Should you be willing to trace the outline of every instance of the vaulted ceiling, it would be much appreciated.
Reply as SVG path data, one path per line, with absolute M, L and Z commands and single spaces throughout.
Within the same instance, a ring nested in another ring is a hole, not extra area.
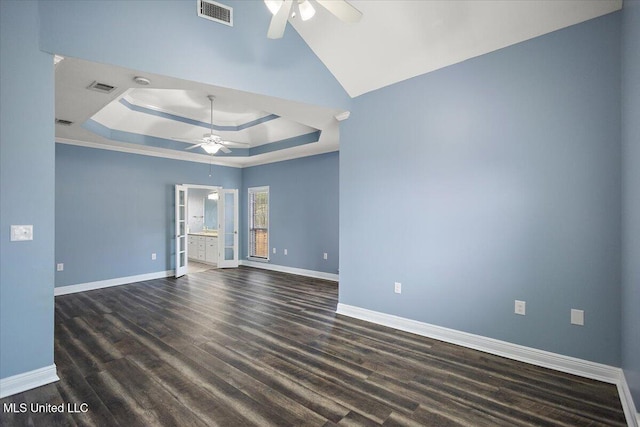
M 67 57 L 56 66 L 56 118 L 73 123 L 56 125 L 56 138 L 59 142 L 195 161 L 243 167 L 339 150 L 339 121 L 348 117 L 348 112 L 157 75 L 145 73 L 151 84 L 141 85 L 133 79 L 141 73 L 121 68 Z M 349 95 L 353 97 L 511 45 L 549 32 L 621 9 L 622 0 L 459 0 L 455 1 L 353 0 L 349 2 L 364 14 L 359 23 L 343 23 L 314 1 L 310 0 L 317 13 L 308 21 L 291 18 L 285 32 L 296 31 L 325 65 Z M 230 153 L 219 152 L 212 156 L 199 147 L 188 149 L 212 129 L 209 95 L 215 95 L 213 133 L 225 140 L 233 141 Z M 90 87 L 96 81 L 116 88 L 108 92 L 93 91 Z M 266 7 L 262 1 L 255 1 L 255 7 Z
M 409 78 L 429 72 L 621 9 L 623 0 L 352 0 L 348 2 L 362 12 L 361 21 L 349 25 L 338 20 L 322 7 L 316 6 L 316 15 L 305 23 L 298 18 L 291 19 L 290 23 L 341 84 L 350 96 L 354 97 Z

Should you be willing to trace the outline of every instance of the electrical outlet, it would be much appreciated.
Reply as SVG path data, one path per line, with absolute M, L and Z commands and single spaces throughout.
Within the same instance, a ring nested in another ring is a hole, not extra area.
M 275 246 L 272 250 L 272 253 L 275 254 L 276 254 L 276 250 Z
M 158 259 L 157 258 L 157 254 L 156 253 L 152 253 L 151 255 L 151 259 L 154 260 Z
M 394 285 L 394 292 L 398 294 L 400 294 L 402 291 L 402 284 L 399 282 L 395 282 Z
M 64 264 L 62 263 L 58 263 L 56 266 L 57 271 L 59 271 L 59 272 L 64 270 Z
M 525 301 L 515 300 L 515 314 L 522 315 L 524 316 L 526 313 L 526 303 Z
M 323 254 L 323 259 L 326 260 L 328 259 L 328 254 L 326 253 Z
M 283 255 L 287 255 L 288 253 L 287 249 L 284 249 L 283 253 L 285 254 Z
M 584 311 L 582 310 L 575 309 L 571 309 L 571 324 L 576 325 L 583 326 L 584 324 Z
M 26 241 L 33 240 L 33 225 L 11 225 L 11 232 L 10 241 Z

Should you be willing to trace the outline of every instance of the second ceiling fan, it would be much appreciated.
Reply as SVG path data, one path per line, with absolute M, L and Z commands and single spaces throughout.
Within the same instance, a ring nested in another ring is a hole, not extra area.
M 268 38 L 273 39 L 278 39 L 283 37 L 287 22 L 290 16 L 295 16 L 294 4 L 297 9 L 302 20 L 308 20 L 315 14 L 315 10 L 309 0 L 264 0 L 266 5 L 273 15 L 268 32 Z M 317 4 L 323 7 L 342 21 L 351 23 L 360 21 L 362 13 L 345 0 L 315 0 Z
M 224 140 L 218 135 L 213 133 L 214 129 L 213 121 L 214 105 L 215 96 L 211 95 L 208 95 L 211 105 L 211 123 L 210 133 L 205 133 L 201 139 L 193 140 L 187 140 L 180 138 L 172 138 L 177 140 L 193 142 L 197 142 L 199 143 L 187 147 L 186 150 L 191 150 L 200 147 L 202 147 L 207 153 L 212 155 L 220 151 L 224 153 L 230 153 L 231 151 L 226 145 L 249 145 L 248 143 L 244 143 Z

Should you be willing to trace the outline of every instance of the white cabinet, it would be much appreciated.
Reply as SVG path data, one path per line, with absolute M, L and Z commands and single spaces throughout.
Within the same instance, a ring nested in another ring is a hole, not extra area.
M 217 264 L 218 244 L 218 237 L 205 237 L 205 262 L 210 263 Z
M 191 259 L 197 259 L 197 237 L 199 236 L 189 235 L 188 238 L 188 258 Z
M 218 238 L 214 236 L 206 236 L 194 234 L 190 234 L 188 237 L 188 257 L 189 259 L 212 264 L 217 264 L 218 258 Z
M 191 259 L 201 261 L 205 261 L 205 237 L 197 235 L 189 235 L 188 246 L 188 258 Z

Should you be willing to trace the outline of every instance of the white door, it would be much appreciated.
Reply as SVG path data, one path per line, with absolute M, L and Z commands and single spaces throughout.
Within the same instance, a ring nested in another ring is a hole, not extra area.
M 219 225 L 218 232 L 218 243 L 219 247 L 218 268 L 233 268 L 238 267 L 238 226 L 238 189 L 223 189 L 219 191 L 218 210 Z
M 175 267 L 175 277 L 181 277 L 187 273 L 187 257 L 188 255 L 187 250 L 188 246 L 187 241 L 187 187 L 183 185 L 176 185 L 175 190 L 175 243 Z

